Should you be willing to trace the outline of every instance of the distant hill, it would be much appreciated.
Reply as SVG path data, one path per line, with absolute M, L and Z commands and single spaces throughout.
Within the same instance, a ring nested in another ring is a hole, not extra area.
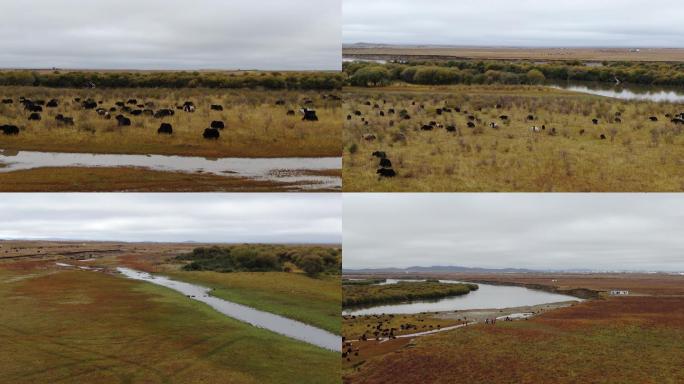
M 544 272 L 544 271 L 528 269 L 508 268 L 501 269 L 479 268 L 475 268 L 456 266 L 440 266 L 422 267 L 416 266 L 402 269 L 398 268 L 363 269 L 343 269 L 343 273 L 348 274 L 380 274 L 425 273 L 535 273 Z

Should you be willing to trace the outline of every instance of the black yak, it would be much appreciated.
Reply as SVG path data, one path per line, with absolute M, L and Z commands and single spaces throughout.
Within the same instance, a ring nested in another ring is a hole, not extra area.
M 215 140 L 219 139 L 220 135 L 220 132 L 216 129 L 210 128 L 208 128 L 204 130 L 203 137 L 206 139 L 211 140 Z
M 211 105 L 211 110 L 218 111 L 223 111 L 224 109 L 222 105 Z
M 388 178 L 394 177 L 396 176 L 396 172 L 393 169 L 389 168 L 379 168 L 376 173 L 382 177 L 390 177 Z
M 302 121 L 318 121 L 318 118 L 315 110 L 305 108 L 302 109 L 303 116 Z
M 218 129 L 220 130 L 225 128 L 225 125 L 223 121 L 212 121 L 211 126 L 212 129 Z
M 37 113 L 33 112 L 35 113 L 31 113 L 28 119 L 28 120 L 33 121 L 40 121 L 41 119 L 41 115 L 38 113 Z
M 167 123 L 162 123 L 157 131 L 158 134 L 166 134 L 170 135 L 173 133 L 173 129 L 171 124 Z
M 2 125 L 4 126 L 0 126 L 0 132 L 1 130 L 4 135 L 18 135 L 20 131 L 18 127 L 13 125 Z

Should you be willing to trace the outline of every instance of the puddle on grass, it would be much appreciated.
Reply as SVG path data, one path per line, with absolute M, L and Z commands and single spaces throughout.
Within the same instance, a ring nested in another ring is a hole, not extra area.
M 259 328 L 263 328 L 279 334 L 333 351 L 341 351 L 341 337 L 307 324 L 269 313 L 257 310 L 250 307 L 230 302 L 210 295 L 210 289 L 205 287 L 184 282 L 176 281 L 163 276 L 155 276 L 148 273 L 120 267 L 116 269 L 125 276 L 129 278 L 148 282 L 166 287 L 182 293 L 190 298 L 207 304 L 216 310 L 230 317 L 250 324 Z
M 334 157 L 322 158 L 225 158 L 211 159 L 200 157 L 153 155 L 88 154 L 80 153 L 64 153 L 0 150 L 0 173 L 49 167 L 135 167 L 157 171 L 210 174 L 227 177 L 237 177 L 281 183 L 293 183 L 302 189 L 341 189 L 341 177 L 319 175 L 313 174 L 317 171 L 339 170 L 342 166 L 342 159 Z

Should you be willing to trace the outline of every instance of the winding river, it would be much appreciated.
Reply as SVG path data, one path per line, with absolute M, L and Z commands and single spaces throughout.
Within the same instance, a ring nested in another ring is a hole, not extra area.
M 645 101 L 679 103 L 684 103 L 684 92 L 681 88 L 633 85 L 624 85 L 626 84 L 617 85 L 593 82 L 553 82 L 548 85 L 553 88 L 594 95 L 624 100 Z
M 225 158 L 211 159 L 199 157 L 152 155 L 91 154 L 83 153 L 62 153 L 0 150 L 0 172 L 9 172 L 49 167 L 135 167 L 158 171 L 191 173 L 204 173 L 227 177 L 239 177 L 283 183 L 295 183 L 301 189 L 341 189 L 341 177 L 312 175 L 310 172 L 342 169 L 342 158 Z
M 242 305 L 230 302 L 210 295 L 210 289 L 198 285 L 172 280 L 166 277 L 153 275 L 127 268 L 118 267 L 118 271 L 127 278 L 148 282 L 169 288 L 181 293 L 192 299 L 205 303 L 224 315 L 264 329 L 332 351 L 341 351 L 341 337 L 326 331 L 300 322 Z
M 376 305 L 368 307 L 348 308 L 342 312 L 346 315 L 403 314 L 412 314 L 424 312 L 441 312 L 461 310 L 507 308 L 571 301 L 581 301 L 581 299 L 571 296 L 514 286 L 503 286 L 478 283 L 479 289 L 463 295 L 434 300 L 423 300 L 407 303 Z M 394 284 L 404 280 L 388 279 L 384 284 Z M 463 282 L 451 280 L 440 280 L 440 282 L 455 284 Z M 410 280 L 415 282 L 421 280 Z

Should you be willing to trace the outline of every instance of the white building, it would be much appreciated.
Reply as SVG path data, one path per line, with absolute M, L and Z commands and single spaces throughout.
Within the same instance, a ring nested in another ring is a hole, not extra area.
M 611 290 L 610 293 L 611 296 L 625 296 L 629 295 L 629 291 L 627 290 Z

